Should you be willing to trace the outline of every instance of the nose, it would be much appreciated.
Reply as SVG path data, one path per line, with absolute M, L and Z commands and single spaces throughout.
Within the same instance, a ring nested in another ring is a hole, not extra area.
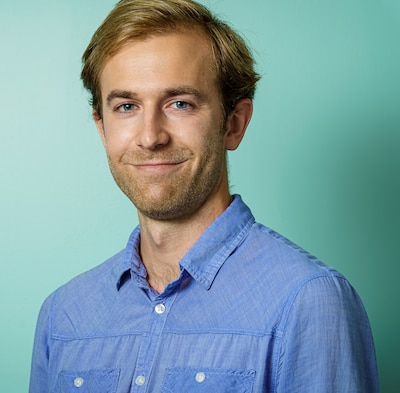
M 170 139 L 169 131 L 168 133 L 167 129 L 166 120 L 161 110 L 150 108 L 152 109 L 148 109 L 144 110 L 142 114 L 142 120 L 138 130 L 136 141 L 138 146 L 144 149 L 151 150 L 155 150 L 159 148 L 168 144 Z

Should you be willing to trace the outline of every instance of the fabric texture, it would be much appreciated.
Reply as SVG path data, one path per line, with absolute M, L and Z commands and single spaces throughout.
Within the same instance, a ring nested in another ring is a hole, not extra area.
M 75 278 L 57 290 L 44 302 L 38 320 L 32 362 L 30 393 L 87 392 L 118 393 L 149 392 L 153 393 L 246 392 L 291 393 L 379 393 L 374 346 L 368 319 L 359 296 L 343 276 L 272 230 L 255 222 L 253 215 L 238 195 L 222 215 L 215 220 L 180 261 L 181 273 L 178 279 L 167 286 L 163 293 L 158 294 L 148 286 L 145 268 L 139 257 L 140 227 L 134 230 L 125 249 L 99 266 Z

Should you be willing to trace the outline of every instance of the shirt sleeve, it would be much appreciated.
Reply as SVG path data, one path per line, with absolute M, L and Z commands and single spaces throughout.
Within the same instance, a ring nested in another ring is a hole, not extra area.
M 51 301 L 49 297 L 44 303 L 41 308 L 38 319 L 36 329 L 33 350 L 30 379 L 29 393 L 48 393 L 49 391 L 48 383 L 49 351 L 50 323 L 50 305 Z
M 276 380 L 275 392 L 280 393 L 351 393 L 379 393 L 379 387 L 374 345 L 368 318 L 358 295 L 350 285 L 343 277 L 332 276 L 310 279 L 296 291 L 287 305 L 286 310 L 282 319 L 280 333 L 282 338 L 276 370 Z

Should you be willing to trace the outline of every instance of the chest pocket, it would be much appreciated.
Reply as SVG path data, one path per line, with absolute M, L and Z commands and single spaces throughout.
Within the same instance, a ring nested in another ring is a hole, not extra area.
M 117 387 L 119 375 L 119 370 L 111 369 L 113 370 L 92 370 L 81 372 L 61 371 L 58 376 L 56 388 L 56 393 L 114 393 L 117 391 Z
M 215 368 L 175 367 L 167 368 L 161 391 L 161 393 L 252 393 L 255 375 L 255 370 L 231 370 Z

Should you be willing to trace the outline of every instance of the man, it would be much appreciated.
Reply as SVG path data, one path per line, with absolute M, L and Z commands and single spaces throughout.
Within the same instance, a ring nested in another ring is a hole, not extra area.
M 121 0 L 94 35 L 83 57 L 82 80 L 92 96 L 93 117 L 106 151 L 111 171 L 116 182 L 137 208 L 140 226 L 134 230 L 125 249 L 98 267 L 76 278 L 52 294 L 43 305 L 38 322 L 32 365 L 30 393 L 57 392 L 274 392 L 278 393 L 379 392 L 374 347 L 367 317 L 360 300 L 345 278 L 268 228 L 256 223 L 250 211 L 238 195 L 231 197 L 228 185 L 226 151 L 238 148 L 252 114 L 252 101 L 258 76 L 254 70 L 251 54 L 241 38 L 229 27 L 215 18 L 202 6 L 190 0 Z

